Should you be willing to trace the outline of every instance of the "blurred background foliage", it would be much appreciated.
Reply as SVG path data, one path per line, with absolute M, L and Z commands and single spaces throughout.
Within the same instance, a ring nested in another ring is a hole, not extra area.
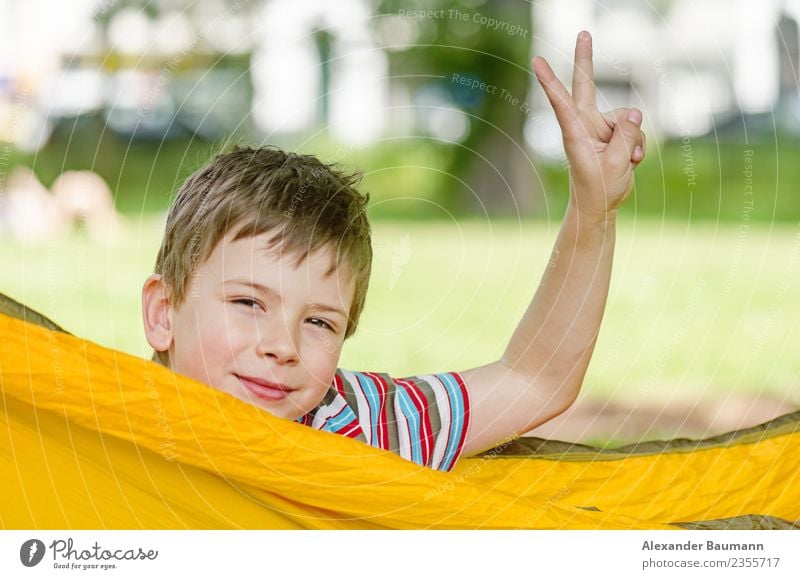
M 681 222 L 691 220 L 741 223 L 745 207 L 743 170 L 745 153 L 751 151 L 757 170 L 753 171 L 752 188 L 758 194 L 748 213 L 751 222 L 796 222 L 800 213 L 800 141 L 786 138 L 770 143 L 745 144 L 699 140 L 692 142 L 694 185 L 687 184 L 686 161 L 679 140 L 650 145 L 648 160 L 637 169 L 635 192 L 621 211 L 621 215 L 668 219 Z M 91 169 L 113 185 L 115 205 L 124 214 L 134 217 L 166 211 L 173 195 L 184 179 L 213 155 L 231 145 L 231 140 L 211 141 L 188 137 L 175 138 L 161 142 L 128 140 L 104 130 L 100 119 L 93 119 L 78 127 L 58 128 L 49 142 L 37 152 L 14 151 L 9 155 L 10 165 L 29 165 L 47 187 L 64 171 Z M 483 215 L 485 210 L 465 207 L 470 196 L 463 190 L 470 181 L 454 179 L 465 149 L 426 139 L 388 140 L 347 153 L 345 164 L 364 173 L 363 189 L 375 200 L 369 214 L 372 218 L 437 220 L 451 214 L 459 218 Z M 540 206 L 520 217 L 559 220 L 568 201 L 568 175 L 562 163 L 542 162 L 533 167 L 527 187 L 544 195 Z M 337 151 L 342 147 L 319 135 L 296 144 L 296 149 L 342 163 Z M 514 216 L 503 210 L 494 210 L 492 217 Z M 235 143 L 247 143 L 247 139 L 236 139 Z
M 754 105 L 717 95 L 749 80 L 725 71 L 726 35 L 709 33 L 707 43 L 723 54 L 710 76 L 702 72 L 705 47 L 684 46 L 682 60 L 670 56 L 676 49 L 662 39 L 661 54 L 636 55 L 637 34 L 619 41 L 633 15 L 660 20 L 659 33 L 680 17 L 685 2 L 664 0 L 650 9 L 633 2 L 615 2 L 610 24 L 601 5 L 582 0 L 567 10 L 554 3 L 486 2 L 479 0 L 349 0 L 336 8 L 313 0 L 293 4 L 282 0 L 199 0 L 189 3 L 133 0 L 99 3 L 84 0 L 82 20 L 72 16 L 72 27 L 84 33 L 39 49 L 48 56 L 27 63 L 21 56 L 21 32 L 5 39 L 7 52 L 21 60 L 2 67 L 0 133 L 13 147 L 2 162 L 7 175 L 16 165 L 30 166 L 46 187 L 65 169 L 94 170 L 110 184 L 117 209 L 128 216 L 164 211 L 179 182 L 213 153 L 235 143 L 271 143 L 320 155 L 365 172 L 365 188 L 376 198 L 372 217 L 421 219 L 472 216 L 559 219 L 567 198 L 567 177 L 551 113 L 529 71 L 533 54 L 546 54 L 568 84 L 571 35 L 560 35 L 547 24 L 593 24 L 598 53 L 596 67 L 601 108 L 636 105 L 644 109 L 651 155 L 638 171 L 636 195 L 624 213 L 673 219 L 742 221 L 743 151 L 754 150 L 752 221 L 792 221 L 800 214 L 796 156 L 800 146 L 797 93 L 783 89 L 797 59 L 796 22 L 788 17 L 786 5 L 777 10 L 761 41 L 772 53 L 772 91 Z M 668 105 L 686 82 L 684 67 L 695 66 L 699 92 L 690 115 Z M 269 46 L 270 25 L 288 30 L 279 48 Z M 294 76 L 269 64 L 278 60 L 290 61 Z M 347 109 L 348 93 L 367 95 Z M 346 62 L 348 50 L 361 54 L 362 61 Z M 291 123 L 280 118 L 304 108 Z M 344 25 L 335 18 L 358 20 L 357 25 Z M 661 74 L 656 89 L 647 82 Z M 697 180 L 689 187 L 687 168 Z M 29 12 L 17 7 L 17 18 Z

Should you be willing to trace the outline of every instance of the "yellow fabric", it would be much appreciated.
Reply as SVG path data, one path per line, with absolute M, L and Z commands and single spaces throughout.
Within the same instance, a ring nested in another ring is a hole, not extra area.
M 0 414 L 0 524 L 4 528 L 203 529 L 207 528 L 436 529 L 540 528 L 545 529 L 673 529 L 670 523 L 757 514 L 800 520 L 799 434 L 796 428 L 748 442 L 702 450 L 589 461 L 494 457 L 462 459 L 452 474 L 434 471 L 344 437 L 283 420 L 156 365 L 58 332 L 0 315 L 0 384 L 4 409 Z

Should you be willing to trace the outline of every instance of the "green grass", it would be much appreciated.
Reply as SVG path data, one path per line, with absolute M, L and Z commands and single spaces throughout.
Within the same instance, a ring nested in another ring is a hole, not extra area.
M 782 139 L 778 142 L 739 143 L 702 141 L 693 140 L 683 145 L 679 142 L 649 144 L 646 160 L 636 169 L 636 187 L 631 199 L 622 207 L 621 214 L 625 216 L 644 216 L 684 220 L 738 223 L 746 219 L 763 223 L 782 222 L 795 222 L 800 214 L 800 146 L 796 140 Z M 559 165 L 540 166 L 548 197 L 556 209 L 565 206 L 568 181 L 566 170 Z
M 800 339 L 800 229 L 795 225 L 723 226 L 624 219 L 620 227 L 612 288 L 605 320 L 584 390 L 585 395 L 630 400 L 663 400 L 725 395 L 733 391 L 787 397 L 800 404 L 800 366 L 796 347 Z M 345 346 L 341 367 L 405 374 L 464 369 L 492 361 L 499 357 L 537 286 L 555 234 L 555 226 L 535 221 L 521 223 L 469 221 L 419 224 L 377 221 L 374 225 L 375 262 L 372 283 L 359 332 Z M 100 247 L 78 236 L 41 246 L 17 246 L 5 240 L 0 246 L 0 290 L 48 315 L 75 334 L 136 355 L 149 356 L 142 330 L 139 305 L 141 283 L 152 268 L 161 232 L 160 220 L 151 218 L 131 223 L 128 236 L 114 247 Z
M 783 138 L 779 143 L 736 144 L 692 140 L 684 150 L 680 142 L 650 144 L 646 161 L 636 169 L 636 189 L 631 199 L 622 209 L 622 215 L 682 220 L 740 223 L 745 218 L 763 223 L 792 222 L 800 215 L 800 143 Z M 116 208 L 133 218 L 166 210 L 179 183 L 227 144 L 184 137 L 162 141 L 129 140 L 111 133 L 99 119 L 86 118 L 73 124 L 63 124 L 45 147 L 31 155 L 14 150 L 5 164 L 5 170 L 22 163 L 32 168 L 48 188 L 62 171 L 72 169 L 92 169 L 105 178 L 115 193 Z M 363 189 L 372 195 L 372 216 L 416 221 L 451 219 L 451 213 L 460 211 L 446 195 L 453 178 L 448 169 L 457 150 L 431 139 L 412 137 L 387 138 L 368 147 L 347 147 L 332 142 L 323 132 L 313 137 L 273 143 L 288 149 L 317 154 L 322 160 L 364 172 Z M 549 165 L 539 162 L 536 167 L 545 201 L 540 203 L 542 218 L 560 215 L 567 201 L 567 173 L 561 164 Z M 254 137 L 242 136 L 240 143 L 261 144 Z M 534 194 L 534 183 L 529 191 L 516 192 L 522 196 Z M 752 186 L 752 196 L 744 194 L 747 186 Z

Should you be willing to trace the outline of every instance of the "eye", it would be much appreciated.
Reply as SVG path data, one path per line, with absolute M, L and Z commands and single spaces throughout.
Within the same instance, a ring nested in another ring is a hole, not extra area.
M 335 332 L 334 328 L 329 324 L 325 321 L 319 318 L 309 318 L 309 320 L 312 324 L 329 330 Z
M 249 309 L 260 309 L 264 310 L 263 306 L 257 301 L 253 299 L 247 298 L 238 298 L 233 300 L 232 300 L 234 304 L 241 305 Z

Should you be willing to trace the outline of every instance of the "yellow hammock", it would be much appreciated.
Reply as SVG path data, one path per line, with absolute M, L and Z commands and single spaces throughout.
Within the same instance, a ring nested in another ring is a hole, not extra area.
M 272 529 L 511 529 L 797 528 L 800 512 L 800 413 L 784 416 L 765 425 L 703 441 L 648 443 L 611 451 L 536 439 L 518 439 L 476 458 L 462 459 L 451 474 L 434 471 L 350 439 L 283 420 L 145 360 L 110 350 L 67 334 L 52 323 L 1 295 L 0 320 L 0 386 L 3 392 L 0 425 L 0 528 L 204 529 L 217 528 Z

